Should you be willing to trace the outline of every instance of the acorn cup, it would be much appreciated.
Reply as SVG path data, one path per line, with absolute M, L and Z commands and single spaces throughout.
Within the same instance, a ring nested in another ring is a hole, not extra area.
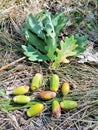
M 35 91 L 36 90 L 40 87 L 41 87 L 43 79 L 43 75 L 39 73 L 36 73 L 32 80 L 31 85 L 31 90 Z
M 76 108 L 77 108 L 78 105 L 76 101 L 69 100 L 65 100 L 61 102 L 60 101 L 60 106 L 62 109 L 69 110 Z
M 23 86 L 18 86 L 18 87 L 14 89 L 12 93 L 15 95 L 22 95 L 26 94 L 29 90 L 29 86 L 25 85 Z
M 56 93 L 51 91 L 41 91 L 39 94 L 39 98 L 43 100 L 48 100 L 53 98 L 56 97 Z
M 24 104 L 29 103 L 31 99 L 30 98 L 29 96 L 21 95 L 16 95 L 18 96 L 14 96 L 13 99 L 14 102 L 20 104 Z
M 61 87 L 62 94 L 65 96 L 66 95 L 70 92 L 70 87 L 69 83 L 66 82 L 65 81 Z
M 58 91 L 60 83 L 59 82 L 59 76 L 57 74 L 53 74 L 50 80 L 50 90 L 56 92 Z
M 30 117 L 35 116 L 42 112 L 44 108 L 44 105 L 41 103 L 37 103 L 33 105 L 27 110 L 27 116 Z
M 52 103 L 52 113 L 54 117 L 59 118 L 61 117 L 61 108 L 59 102 L 56 100 L 55 99 Z

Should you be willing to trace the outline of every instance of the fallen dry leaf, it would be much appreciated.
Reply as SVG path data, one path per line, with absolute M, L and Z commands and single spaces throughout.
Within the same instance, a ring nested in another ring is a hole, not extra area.
M 87 48 L 85 52 L 78 56 L 79 60 L 78 62 L 81 63 L 93 63 L 98 64 L 98 52 L 94 50 L 93 45 L 95 44 L 93 42 L 89 42 Z

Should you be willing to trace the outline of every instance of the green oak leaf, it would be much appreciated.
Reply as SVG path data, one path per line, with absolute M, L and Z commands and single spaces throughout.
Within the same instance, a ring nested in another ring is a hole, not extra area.
M 48 60 L 48 57 L 45 55 L 44 55 L 41 53 L 36 49 L 30 45 L 27 46 L 23 45 L 22 46 L 23 50 L 24 48 L 24 53 L 28 58 L 30 61 L 44 61 Z
M 79 36 L 79 34 L 75 34 L 75 38 L 77 41 L 78 46 L 75 50 L 75 51 L 77 54 L 77 55 L 85 51 L 86 50 L 87 40 L 87 36 Z
M 60 65 L 60 63 L 68 63 L 69 61 L 68 62 L 67 57 L 76 55 L 76 52 L 73 51 L 77 48 L 78 45 L 76 44 L 77 40 L 76 41 L 73 35 L 69 37 L 66 37 L 63 42 L 62 40 L 60 43 L 60 49 L 58 49 L 56 50 L 57 56 L 56 55 L 55 60 L 52 66 L 55 67 Z
M 63 12 L 59 12 L 57 13 L 52 17 L 52 21 L 54 28 L 54 29 L 56 33 L 57 38 L 60 32 L 66 25 L 68 21 L 68 16 L 67 18 Z
M 35 17 L 31 14 L 30 13 L 27 19 L 24 24 L 23 29 L 22 29 L 25 34 L 25 31 L 29 30 L 34 33 L 39 37 L 43 39 L 45 38 L 45 35 L 42 30 L 43 30 L 43 28 L 42 23 L 38 21 L 36 17 Z

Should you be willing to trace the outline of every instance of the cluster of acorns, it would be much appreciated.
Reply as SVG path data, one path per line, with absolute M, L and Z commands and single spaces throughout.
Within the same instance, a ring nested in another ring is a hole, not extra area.
M 59 80 L 59 76 L 56 74 L 52 74 L 50 81 L 50 90 L 46 91 L 43 91 L 39 92 L 39 98 L 43 100 L 47 100 L 52 99 L 56 97 L 56 94 L 59 88 L 60 84 Z M 76 108 L 78 106 L 76 101 L 68 100 L 64 100 L 61 102 L 57 101 L 59 100 L 54 99 L 52 103 L 52 113 L 54 117 L 59 118 L 61 115 L 61 109 L 69 110 L 72 109 Z M 30 102 L 31 98 L 29 96 L 23 95 L 26 94 L 29 90 L 29 86 L 23 85 L 25 86 L 20 86 L 16 88 L 13 90 L 13 94 L 17 96 L 15 96 L 13 97 L 13 101 L 16 103 L 25 104 L 29 102 Z M 28 117 L 31 117 L 37 115 L 42 112 L 45 107 L 43 103 L 38 103 L 40 102 L 36 103 L 29 108 L 26 113 Z M 41 87 L 43 80 L 43 75 L 39 73 L 36 73 L 32 80 L 31 85 L 31 90 L 34 91 L 38 90 L 39 87 Z M 68 94 L 70 90 L 70 86 L 69 83 L 66 82 L 65 81 L 61 87 L 61 91 L 63 95 L 67 95 Z

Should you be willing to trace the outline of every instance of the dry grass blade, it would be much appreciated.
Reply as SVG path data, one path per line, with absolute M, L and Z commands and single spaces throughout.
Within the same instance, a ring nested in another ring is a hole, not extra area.
M 21 61 L 25 59 L 27 57 L 23 57 L 11 63 L 4 66 L 0 68 L 0 71 L 7 69 L 9 68 L 7 67 L 10 67 Z

